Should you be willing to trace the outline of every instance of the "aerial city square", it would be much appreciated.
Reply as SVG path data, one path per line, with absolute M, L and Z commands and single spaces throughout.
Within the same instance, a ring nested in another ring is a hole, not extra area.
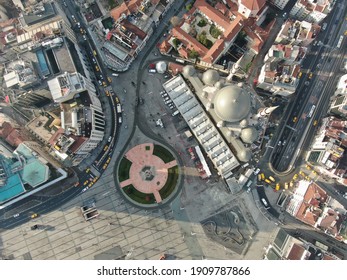
M 0 260 L 347 260 L 347 0 L 16 0 L 0 0 L 0 65 L 1 69 L 0 114 Z

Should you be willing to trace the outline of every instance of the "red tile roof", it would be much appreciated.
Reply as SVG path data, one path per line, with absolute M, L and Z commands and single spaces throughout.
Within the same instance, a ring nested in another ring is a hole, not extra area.
M 241 0 L 241 3 L 247 8 L 251 10 L 260 10 L 265 5 L 266 1 L 267 0 Z
M 131 1 L 124 2 L 119 6 L 115 8 L 110 11 L 111 16 L 116 20 L 118 20 L 123 13 L 126 15 L 128 15 L 135 12 L 141 4 L 141 2 L 144 0 L 129 0 Z
M 171 36 L 169 37 L 161 43 L 160 43 L 159 47 L 159 51 L 162 53 L 167 53 L 170 49 L 172 47 L 168 41 L 171 37 Z
M 287 257 L 288 260 L 300 260 L 304 259 L 304 255 L 306 251 L 306 249 L 300 245 L 295 243 L 294 243 Z
M 180 40 L 186 47 L 186 48 L 191 50 L 194 49 L 202 56 L 208 52 L 208 49 L 194 38 L 179 27 L 174 27 L 171 31 L 172 36 L 173 36 Z
M 131 23 L 127 20 L 123 20 L 122 23 L 123 26 L 128 30 L 135 34 L 142 40 L 144 40 L 147 35 L 146 33 L 136 26 Z

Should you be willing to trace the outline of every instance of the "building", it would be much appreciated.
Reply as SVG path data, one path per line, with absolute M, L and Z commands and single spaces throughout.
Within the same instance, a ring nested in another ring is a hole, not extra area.
M 275 43 L 280 44 L 302 46 L 300 47 L 305 47 L 312 43 L 318 34 L 320 32 L 321 28 L 318 24 L 312 23 L 305 21 L 291 20 L 287 20 L 283 25 L 275 40 Z
M 270 0 L 269 2 L 273 5 L 282 10 L 283 10 L 286 5 L 287 5 L 290 0 Z
M 347 243 L 347 237 L 346 233 L 347 219 L 346 210 L 340 203 L 333 199 L 316 183 L 307 181 L 299 181 L 298 187 L 294 192 L 287 206 L 286 211 L 297 219 L 311 226 L 320 230 L 326 234 L 331 236 L 340 241 Z
M 340 117 L 344 119 L 347 119 L 347 94 L 343 95 L 336 96 L 332 103 L 330 107 L 330 113 L 336 116 Z M 347 76 L 346 74 L 345 76 Z
M 111 27 L 104 30 L 106 33 L 106 39 L 102 46 L 102 50 L 106 58 L 105 62 L 110 69 L 117 71 L 125 71 L 143 48 L 153 33 L 154 28 L 159 24 L 161 19 L 167 12 L 173 3 L 173 0 L 164 1 L 152 0 L 131 0 L 129 1 L 124 1 L 119 5 L 110 11 L 110 15 L 114 22 Z
M 67 177 L 67 173 L 61 169 L 56 170 L 52 173 L 47 161 L 38 154 L 22 142 L 13 152 L 8 152 L 6 157 L 4 153 L 0 154 L 0 210 L 20 200 L 60 181 Z M 2 146 L 1 150 L 6 148 Z
M 345 151 L 347 147 L 347 121 L 342 120 L 334 117 L 330 117 L 322 119 L 321 125 L 312 144 L 311 149 L 307 152 L 306 161 L 315 166 L 316 169 L 324 175 L 335 179 L 342 184 L 347 185 L 347 175 L 346 171 L 347 167 L 346 155 Z
M 240 162 L 247 162 L 251 159 L 253 150 L 258 148 L 255 143 L 258 139 L 261 132 L 264 119 L 267 114 L 261 116 L 257 114 L 259 108 L 254 99 L 246 90 L 242 89 L 242 85 L 238 85 L 232 84 L 228 78 L 221 78 L 216 70 L 209 69 L 201 75 L 197 73 L 194 67 L 189 65 L 183 67 L 182 76 L 179 75 L 164 83 L 163 87 L 169 95 L 177 108 L 189 126 L 192 132 L 199 142 L 204 151 L 212 162 L 220 175 L 227 180 L 232 177 L 240 165 Z
M 100 102 L 96 95 L 96 91 L 94 85 L 87 79 L 78 73 L 65 73 L 47 81 L 54 101 L 60 103 L 60 108 L 58 108 L 57 114 L 47 112 L 36 118 L 27 124 L 27 128 L 43 143 L 49 148 L 50 154 L 60 161 L 67 165 L 71 165 L 76 166 L 85 158 L 90 155 L 90 152 L 97 147 L 104 137 L 105 123 L 105 119 Z
M 269 260 L 340 260 L 337 256 L 332 253 L 329 247 L 319 242 L 315 242 L 315 245 L 301 238 L 290 235 L 285 230 L 280 228 L 277 232 L 273 242 L 266 249 L 264 259 Z
M 297 0 L 295 4 L 290 12 L 290 16 L 296 18 L 300 20 L 304 20 L 313 23 L 318 23 L 322 22 L 332 9 L 336 1 L 334 0 Z

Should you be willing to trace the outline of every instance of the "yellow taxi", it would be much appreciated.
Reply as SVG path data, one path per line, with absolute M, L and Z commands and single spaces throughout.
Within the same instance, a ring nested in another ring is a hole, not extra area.
M 38 215 L 39 214 L 35 213 L 31 215 L 32 220 L 33 219 L 38 217 Z
M 94 182 L 92 182 L 94 181 L 90 182 L 88 186 L 89 188 L 93 186 Z
M 107 85 L 107 84 L 104 80 L 102 83 L 105 88 Z
M 94 49 L 93 51 L 93 55 L 96 56 L 97 56 L 97 53 Z
M 299 174 L 304 177 L 307 175 L 302 171 L 299 171 Z
M 264 181 L 269 184 L 273 183 L 268 179 L 266 177 Z
M 108 82 L 111 83 L 112 83 L 112 79 L 109 77 L 107 77 Z
M 265 180 L 265 176 L 264 173 L 259 174 L 261 175 L 261 179 L 264 180 Z
M 288 184 L 289 183 L 285 182 L 284 189 L 288 189 Z
M 302 74 L 302 72 L 301 72 L 298 74 L 298 78 L 301 78 Z
M 319 175 L 318 174 L 316 171 L 313 171 L 311 172 L 315 175 Z
M 106 96 L 110 96 L 110 94 L 108 90 L 105 91 Z
M 310 165 L 306 164 L 305 166 L 308 170 L 312 170 L 311 169 Z
M 120 103 L 120 101 L 118 97 L 115 97 L 115 101 L 116 103 Z
M 289 186 L 290 187 L 292 188 L 294 186 L 294 182 L 292 181 L 290 181 Z
M 318 123 L 318 121 L 316 120 L 313 122 L 313 126 L 316 126 Z
M 313 73 L 311 72 L 308 77 L 310 79 L 313 77 Z
M 95 68 L 96 71 L 100 71 L 100 67 L 99 69 L 98 65 L 96 65 Z
M 109 161 L 110 163 L 111 157 L 109 157 L 106 162 L 108 165 Z
M 93 180 L 92 182 L 95 183 L 98 179 L 100 177 L 96 176 Z
M 89 173 L 90 172 L 90 168 L 88 168 L 84 171 L 87 173 Z
M 298 176 L 298 174 L 294 174 L 293 179 L 293 180 L 297 180 Z
M 108 149 L 108 145 L 105 145 L 104 150 L 105 151 Z
M 280 185 L 281 184 L 277 183 L 275 189 L 277 191 L 281 190 L 280 189 Z
M 86 180 L 83 185 L 86 186 L 87 185 L 89 181 L 87 180 Z
M 293 120 L 294 123 L 298 122 L 297 121 L 297 117 L 294 117 Z
M 107 167 L 108 165 L 109 164 L 105 163 L 102 168 L 103 168 L 104 171 Z

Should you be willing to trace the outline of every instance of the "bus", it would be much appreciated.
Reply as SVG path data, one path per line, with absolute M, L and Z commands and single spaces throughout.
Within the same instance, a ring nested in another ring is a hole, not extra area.
M 182 64 L 185 64 L 185 61 L 182 59 L 177 59 L 179 58 L 175 59 L 177 63 L 178 62 Z
M 309 118 L 311 118 L 313 114 L 316 107 L 317 106 L 313 105 L 312 106 L 308 115 L 306 116 Z
M 337 44 L 337 48 L 340 48 L 343 40 L 343 36 L 341 35 Z

